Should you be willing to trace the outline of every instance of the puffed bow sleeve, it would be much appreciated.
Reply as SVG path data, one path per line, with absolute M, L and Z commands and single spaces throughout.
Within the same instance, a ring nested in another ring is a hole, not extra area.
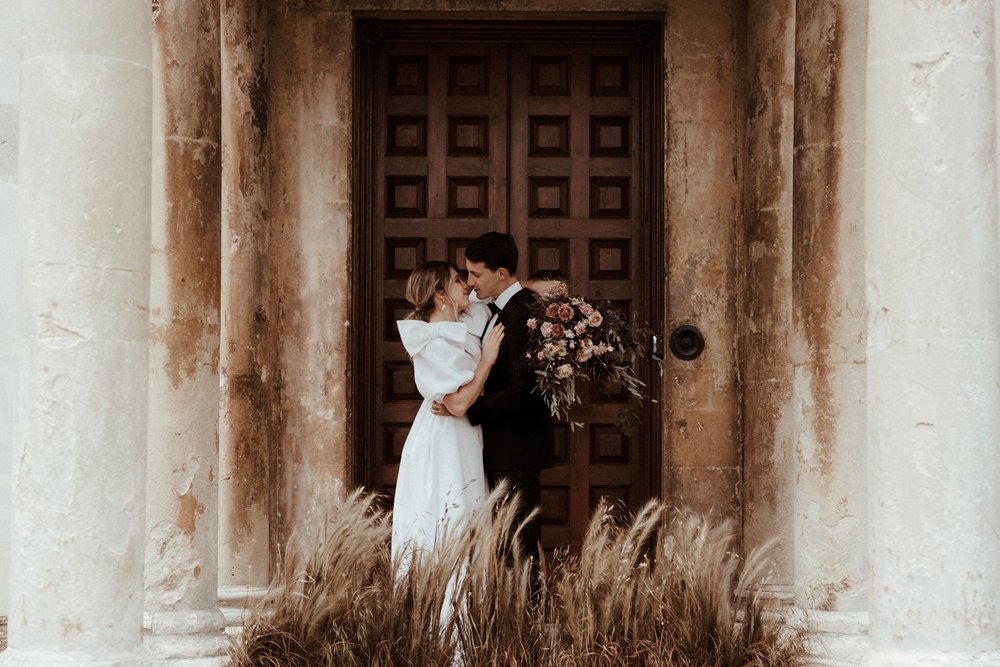
M 467 329 L 470 334 L 474 335 L 477 339 L 481 337 L 492 315 L 486 301 L 473 300 L 470 294 L 470 307 L 462 314 L 460 319 L 466 324 Z
M 474 373 L 471 367 L 471 358 L 464 349 L 466 326 L 458 322 L 429 323 L 409 320 L 397 322 L 404 347 L 413 359 L 415 383 L 419 392 L 424 398 L 440 402 L 448 394 L 452 393 L 472 380 Z

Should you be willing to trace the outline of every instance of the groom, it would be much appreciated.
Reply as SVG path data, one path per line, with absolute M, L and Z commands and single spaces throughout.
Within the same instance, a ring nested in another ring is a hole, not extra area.
M 489 231 L 471 242 L 465 249 L 468 287 L 475 289 L 477 299 L 493 301 L 489 304 L 493 315 L 483 333 L 484 337 L 496 324 L 503 324 L 505 333 L 496 362 L 489 373 L 482 396 L 465 412 L 472 425 L 482 425 L 484 466 L 492 489 L 504 478 L 521 497 L 517 521 L 522 521 L 540 502 L 540 472 L 554 463 L 554 441 L 552 416 L 541 394 L 535 390 L 536 376 L 525 362 L 528 334 L 527 321 L 531 316 L 529 306 L 537 295 L 521 286 L 516 275 L 519 254 L 513 236 Z M 521 549 L 526 556 L 539 556 L 540 523 L 538 517 L 523 527 Z

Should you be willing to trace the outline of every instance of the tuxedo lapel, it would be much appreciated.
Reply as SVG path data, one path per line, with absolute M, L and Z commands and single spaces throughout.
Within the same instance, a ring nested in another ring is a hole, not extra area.
M 512 295 L 506 304 L 504 308 L 500 309 L 496 316 L 498 325 L 504 323 L 505 319 L 515 308 L 529 291 L 522 287 L 519 291 Z M 486 335 L 490 328 L 490 324 L 493 320 L 493 313 L 487 321 L 482 333 L 479 339 L 484 340 Z

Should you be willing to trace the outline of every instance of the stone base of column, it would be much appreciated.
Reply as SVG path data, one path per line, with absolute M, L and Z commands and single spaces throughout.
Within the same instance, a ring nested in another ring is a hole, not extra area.
M 867 612 L 840 612 L 809 609 L 802 611 L 808 620 L 811 637 L 810 650 L 815 659 L 810 664 L 820 667 L 851 667 L 861 664 L 870 650 L 869 629 L 869 616 Z
M 232 635 L 237 635 L 241 633 L 254 608 L 256 608 L 268 593 L 269 589 L 265 587 L 252 587 L 245 585 L 236 586 L 230 585 L 219 585 L 218 590 L 219 606 L 226 620 L 226 633 Z
M 1000 665 L 1000 650 L 981 653 L 950 652 L 885 651 L 872 649 L 861 663 L 866 667 L 963 667 L 970 666 L 983 667 Z
M 144 645 L 152 658 L 152 666 L 221 667 L 229 664 L 228 649 L 230 644 L 225 632 L 225 618 L 219 609 L 209 610 L 195 610 L 147 612 L 144 622 Z
M 0 654 L 0 665 L 14 667 L 26 666 L 31 667 L 65 667 L 85 665 L 89 667 L 149 667 L 150 663 L 149 655 L 142 649 L 132 653 L 109 655 L 84 652 L 66 651 L 62 652 L 21 650 L 9 648 Z

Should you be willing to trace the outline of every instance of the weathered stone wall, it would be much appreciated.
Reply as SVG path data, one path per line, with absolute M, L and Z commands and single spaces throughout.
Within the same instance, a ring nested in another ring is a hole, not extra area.
M 746 310 L 741 322 L 742 350 L 744 467 L 743 471 L 744 535 L 748 551 L 776 539 L 772 554 L 774 565 L 772 585 L 788 588 L 793 582 L 793 492 L 792 459 L 794 444 L 794 428 L 792 408 L 791 318 L 792 308 L 792 136 L 794 103 L 795 0 L 752 0 L 748 4 L 747 35 L 747 177 L 745 183 L 746 231 Z
M 743 214 L 741 184 L 743 107 L 740 101 L 742 72 L 741 47 L 745 25 L 743 3 L 734 0 L 678 1 L 668 3 L 665 37 L 665 171 L 666 334 L 681 324 L 696 324 L 706 337 L 705 352 L 695 361 L 680 361 L 667 353 L 664 366 L 664 497 L 674 505 L 709 512 L 739 520 L 740 506 L 741 449 L 737 343 Z
M 18 388 L 17 353 L 21 331 L 20 268 L 17 176 L 18 126 L 21 55 L 20 3 L 8 2 L 0 6 L 0 617 L 8 614 L 11 492 L 11 468 L 14 432 L 14 406 Z

